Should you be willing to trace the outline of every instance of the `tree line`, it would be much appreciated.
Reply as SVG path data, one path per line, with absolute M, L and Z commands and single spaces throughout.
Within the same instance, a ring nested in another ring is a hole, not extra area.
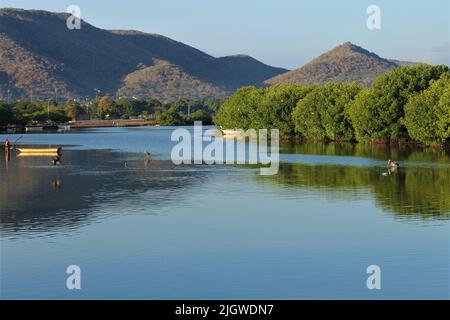
M 279 129 L 282 136 L 298 136 L 315 140 L 372 142 L 415 141 L 427 144 L 443 144 L 450 141 L 450 75 L 449 68 L 443 65 L 437 66 L 422 64 L 417 66 L 399 67 L 378 77 L 370 88 L 364 87 L 354 83 L 330 82 L 319 85 L 297 84 L 281 84 L 266 88 L 243 87 L 227 100 L 214 119 L 215 124 L 224 128 L 261 129 Z
M 39 100 L 35 101 L 23 100 L 13 102 L 9 101 L 0 101 L 0 126 L 17 125 L 25 125 L 31 123 L 43 123 L 48 122 L 65 123 L 71 120 L 88 119 L 128 119 L 133 118 L 152 119 L 158 122 L 162 125 L 176 125 L 189 124 L 195 121 L 202 121 L 206 124 L 211 124 L 213 117 L 219 108 L 223 103 L 223 99 L 210 99 L 203 101 L 185 100 L 185 99 L 173 101 L 169 103 L 162 103 L 161 101 L 154 99 L 145 100 L 141 99 L 130 99 L 120 98 L 115 100 L 108 96 L 98 96 L 96 100 L 83 103 L 77 100 L 61 101 L 60 102 Z

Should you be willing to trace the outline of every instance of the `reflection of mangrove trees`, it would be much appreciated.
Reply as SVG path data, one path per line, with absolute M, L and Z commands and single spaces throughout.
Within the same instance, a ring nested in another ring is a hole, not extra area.
M 372 194 L 378 206 L 385 211 L 392 212 L 401 217 L 419 217 L 423 219 L 448 219 L 450 214 L 450 166 L 438 167 L 411 167 L 401 168 L 396 172 L 389 175 L 383 175 L 384 169 L 378 168 L 324 165 L 282 164 L 278 175 L 272 178 L 274 182 L 293 187 L 300 187 L 322 192 L 327 196 L 337 195 L 341 199 L 353 199 L 367 193 Z
M 369 144 L 337 143 L 315 143 L 311 142 L 297 143 L 284 142 L 280 144 L 280 153 L 285 154 L 303 154 L 312 155 L 335 156 L 348 156 L 369 158 L 384 161 L 388 159 L 394 159 L 400 161 L 428 162 L 431 163 L 445 163 L 450 164 L 450 154 L 449 150 L 429 148 L 425 148 L 417 146 L 406 145 L 395 148 L 380 144 Z

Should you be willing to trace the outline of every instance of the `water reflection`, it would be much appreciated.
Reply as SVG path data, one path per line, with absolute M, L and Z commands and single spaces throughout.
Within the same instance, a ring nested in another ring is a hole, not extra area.
M 315 154 L 323 156 L 340 156 L 373 159 L 378 161 L 373 166 L 363 167 L 352 166 L 348 168 L 337 166 L 321 166 L 314 168 L 294 164 L 290 165 L 284 165 L 280 170 L 280 182 L 290 184 L 294 183 L 304 184 L 316 188 L 327 187 L 334 193 L 339 192 L 340 196 L 352 194 L 351 190 L 359 190 L 363 189 L 370 192 L 375 199 L 377 206 L 402 218 L 441 219 L 449 219 L 450 211 L 450 150 L 417 147 L 417 146 L 392 147 L 380 145 L 370 145 L 345 143 L 339 144 L 335 143 L 325 144 L 310 143 L 296 144 L 286 143 L 282 152 L 308 154 Z M 402 165 L 397 169 L 388 169 L 385 165 L 387 159 L 394 159 Z M 341 164 L 345 164 L 345 158 L 340 158 Z
M 399 147 L 391 147 L 383 145 L 375 145 L 344 143 L 282 143 L 280 146 L 280 153 L 285 154 L 293 154 L 314 155 L 338 157 L 354 157 L 371 159 L 386 163 L 388 159 L 402 162 L 406 161 L 432 165 L 441 164 L 450 165 L 450 150 L 427 148 L 407 145 Z
M 61 187 L 61 180 L 59 179 L 55 179 L 57 180 L 53 180 L 52 185 L 54 190 L 59 190 Z
M 51 157 L 17 157 L 14 150 L 8 164 L 4 150 L 0 150 L 0 231 L 2 271 L 1 276 L 3 298 L 73 299 L 73 293 L 65 289 L 64 271 L 70 263 L 80 265 L 89 275 L 88 288 L 79 293 L 82 299 L 128 298 L 133 299 L 272 298 L 440 298 L 448 296 L 449 260 L 448 227 L 449 223 L 450 159 L 444 151 L 412 148 L 384 148 L 345 144 L 283 144 L 282 162 L 279 175 L 262 177 L 258 166 L 174 166 L 170 160 L 170 129 L 144 129 L 109 128 L 63 135 L 26 135 L 22 142 L 38 147 L 63 146 L 62 166 L 53 166 Z M 366 267 L 372 264 L 383 266 L 387 289 L 376 293 L 366 290 Z M 388 172 L 387 158 L 402 164 L 396 172 Z M 151 156 L 146 159 L 144 150 L 150 150 Z
M 205 175 L 200 172 L 196 173 L 176 167 L 169 161 L 143 160 L 139 155 L 107 151 L 64 151 L 64 165 L 54 167 L 51 157 L 17 157 L 13 154 L 13 161 L 0 163 L 0 227 L 4 235 L 11 235 L 15 233 L 22 233 L 26 236 L 33 236 L 33 233 L 52 232 L 62 229 L 67 230 L 74 229 L 80 225 L 102 217 L 97 215 L 98 211 L 123 214 L 139 212 L 156 215 L 160 213 L 164 207 L 186 196 L 193 182 L 201 182 Z M 96 210 L 107 206 L 109 210 Z
M 165 209 L 180 203 L 193 192 L 194 186 L 214 177 L 224 167 L 184 166 L 174 166 L 170 160 L 154 159 L 141 153 L 129 153 L 106 150 L 65 150 L 63 165 L 54 166 L 50 157 L 17 157 L 13 151 L 9 162 L 6 155 L 0 158 L 0 228 L 6 236 L 19 235 L 30 237 L 40 233 L 73 230 L 84 224 L 109 216 L 136 213 L 155 215 L 163 213 Z M 408 148 L 391 148 L 346 144 L 283 144 L 282 150 L 283 155 L 295 157 L 293 162 L 281 162 L 279 174 L 272 177 L 259 177 L 257 168 L 236 173 L 248 180 L 248 184 L 241 185 L 254 199 L 258 196 L 251 183 L 272 184 L 265 192 L 280 192 L 273 189 L 274 184 L 301 192 L 308 190 L 319 196 L 342 200 L 369 199 L 375 203 L 377 207 L 402 219 L 450 219 L 450 160 L 448 154 L 441 150 Z M 386 159 L 400 160 L 401 166 L 398 170 L 387 170 Z M 218 188 L 226 193 L 227 185 Z
M 288 164 L 282 164 L 278 175 L 271 178 L 273 182 L 293 188 L 302 188 L 316 192 L 321 192 L 326 197 L 351 200 L 364 199 L 370 196 L 374 198 L 376 205 L 384 211 L 395 214 L 398 218 L 425 219 L 449 219 L 450 213 L 450 166 L 446 168 L 428 168 L 416 167 L 400 168 L 395 171 L 391 170 L 387 174 L 387 168 L 356 167 L 346 166 L 322 165 Z

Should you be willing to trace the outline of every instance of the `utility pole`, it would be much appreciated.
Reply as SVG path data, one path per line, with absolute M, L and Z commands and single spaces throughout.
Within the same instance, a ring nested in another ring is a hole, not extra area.
M 89 105 L 91 102 L 87 100 L 90 98 L 86 98 L 86 107 L 87 113 L 89 117 L 89 120 L 91 120 L 91 116 L 89 110 Z
M 94 88 L 95 94 L 95 100 L 97 101 L 99 93 L 100 90 L 96 88 Z

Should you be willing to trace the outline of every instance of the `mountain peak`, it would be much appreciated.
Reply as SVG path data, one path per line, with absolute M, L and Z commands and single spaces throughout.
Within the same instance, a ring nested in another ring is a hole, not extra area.
M 335 48 L 335 50 L 346 50 L 356 52 L 365 53 L 370 52 L 359 46 L 349 41 L 347 41 Z
M 367 50 L 362 47 L 352 43 L 348 41 L 340 45 L 323 54 L 322 56 L 329 56 L 338 55 L 342 56 L 347 55 L 352 55 L 359 54 L 368 56 L 377 59 L 383 59 L 376 54 Z
M 352 43 L 353 42 L 347 41 L 343 43 L 339 46 L 342 47 L 346 47 L 351 48 L 356 46 Z
M 368 50 L 366 50 L 360 46 L 353 43 L 349 41 L 347 41 L 343 43 L 334 48 L 335 49 L 342 48 L 350 50 L 354 50 L 358 51 L 362 49 L 362 50 L 366 51 Z
M 364 85 L 370 85 L 379 75 L 388 71 L 398 66 L 396 63 L 380 57 L 376 54 L 365 49 L 348 41 L 313 59 L 312 61 L 300 68 L 272 78 L 265 82 L 271 85 L 279 83 L 321 83 L 331 81 L 357 82 Z

